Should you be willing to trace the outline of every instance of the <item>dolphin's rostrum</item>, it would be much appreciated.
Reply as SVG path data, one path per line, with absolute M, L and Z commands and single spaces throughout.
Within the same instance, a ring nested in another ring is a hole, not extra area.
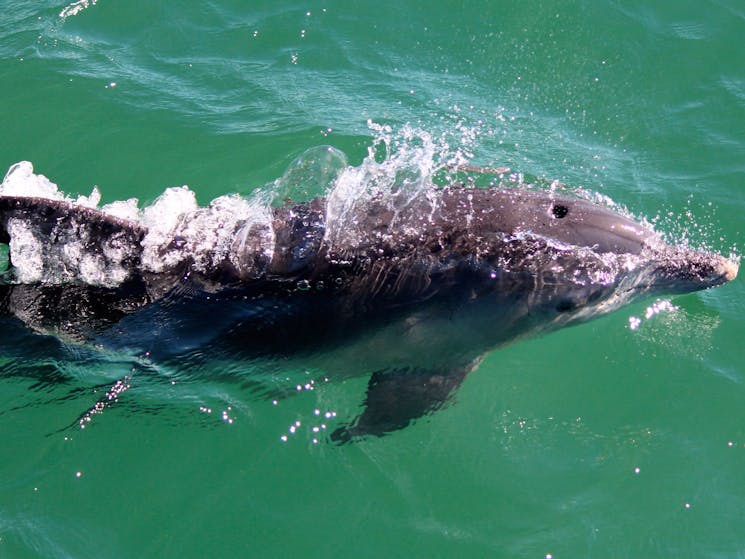
M 317 198 L 268 210 L 266 219 L 237 219 L 223 223 L 210 235 L 223 241 L 210 243 L 200 236 L 196 214 L 183 216 L 155 247 L 147 226 L 68 201 L 36 197 L 0 196 L 0 242 L 9 245 L 9 266 L 0 289 L 2 311 L 15 316 L 31 328 L 73 339 L 166 354 L 187 346 L 195 328 L 203 330 L 197 340 L 243 355 L 318 354 L 319 348 L 336 347 L 336 354 L 347 350 L 354 367 L 372 374 L 363 412 L 354 422 L 333 434 L 336 440 L 389 432 L 444 404 L 485 352 L 518 338 L 589 319 L 636 300 L 658 294 L 688 292 L 720 285 L 736 277 L 737 264 L 716 254 L 667 244 L 650 228 L 604 206 L 547 191 L 450 186 L 402 201 L 376 195 L 340 209 L 331 199 Z M 148 327 L 155 315 L 176 317 L 160 341 Z

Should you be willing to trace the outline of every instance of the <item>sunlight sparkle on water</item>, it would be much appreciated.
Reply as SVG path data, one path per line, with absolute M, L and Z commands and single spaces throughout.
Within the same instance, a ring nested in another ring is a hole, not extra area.
M 307 425 L 306 426 L 308 438 L 303 440 L 310 440 L 313 444 L 317 444 L 321 441 L 318 436 L 321 432 L 327 429 L 327 425 L 324 423 Z M 300 435 L 303 428 L 303 423 L 301 420 L 297 420 L 287 426 L 287 433 L 280 436 L 280 441 L 287 442 L 291 436 Z M 327 411 L 323 412 L 317 408 L 313 410 L 314 416 L 319 417 L 334 418 L 338 415 L 336 411 Z
M 232 411 L 232 408 L 229 406 L 227 410 L 223 410 L 222 413 L 222 420 L 229 424 L 231 424 L 234 422 L 234 418 L 231 418 L 228 413 L 228 411 Z
M 675 312 L 680 308 L 672 304 L 670 300 L 665 299 L 656 301 L 651 305 L 646 308 L 644 319 L 634 316 L 630 316 L 628 320 L 629 322 L 629 327 L 632 331 L 637 330 L 643 321 L 649 320 L 659 314 L 665 312 Z
M 79 425 L 81 429 L 85 429 L 87 423 L 90 423 L 95 415 L 103 413 L 107 408 L 109 406 L 117 402 L 118 402 L 119 396 L 131 387 L 129 381 L 130 377 L 128 376 L 123 379 L 116 381 L 109 390 L 105 393 L 104 397 L 94 404 L 79 420 Z

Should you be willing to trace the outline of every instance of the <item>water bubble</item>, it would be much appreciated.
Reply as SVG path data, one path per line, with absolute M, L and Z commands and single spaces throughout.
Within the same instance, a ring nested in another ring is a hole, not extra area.
M 298 202 L 308 200 L 323 195 L 334 186 L 339 175 L 348 165 L 346 155 L 341 151 L 330 146 L 319 146 L 308 149 L 304 152 L 291 163 L 281 178 L 277 179 L 272 186 L 271 195 L 273 203 L 281 203 L 288 199 Z M 326 128 L 326 134 L 330 133 L 332 129 Z
M 309 281 L 307 280 L 301 280 L 297 282 L 296 286 L 298 290 L 303 291 L 307 291 L 309 290 L 311 286 Z

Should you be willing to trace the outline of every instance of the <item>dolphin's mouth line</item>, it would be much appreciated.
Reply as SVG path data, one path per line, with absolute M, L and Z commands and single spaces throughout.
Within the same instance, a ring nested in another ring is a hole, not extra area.
M 705 263 L 714 269 L 717 273 L 688 275 L 693 264 L 700 264 L 701 253 L 693 253 L 690 258 L 665 259 L 656 263 L 652 260 L 646 272 L 642 270 L 639 274 L 640 278 L 651 274 L 651 279 L 639 281 L 626 288 L 621 288 L 620 292 L 625 294 L 634 293 L 657 292 L 661 295 L 666 294 L 674 295 L 687 293 L 696 290 L 710 289 L 729 282 L 737 277 L 739 269 L 738 264 L 726 258 L 715 255 L 705 255 L 714 259 L 712 263 Z M 675 277 L 674 272 L 680 272 L 680 277 Z M 696 285 L 695 290 L 690 286 Z

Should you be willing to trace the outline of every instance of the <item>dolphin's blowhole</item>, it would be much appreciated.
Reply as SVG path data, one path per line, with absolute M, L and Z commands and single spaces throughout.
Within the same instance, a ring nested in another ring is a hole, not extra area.
M 566 205 L 560 204 L 554 204 L 551 209 L 551 213 L 555 219 L 561 219 L 565 217 L 569 214 L 569 209 Z

